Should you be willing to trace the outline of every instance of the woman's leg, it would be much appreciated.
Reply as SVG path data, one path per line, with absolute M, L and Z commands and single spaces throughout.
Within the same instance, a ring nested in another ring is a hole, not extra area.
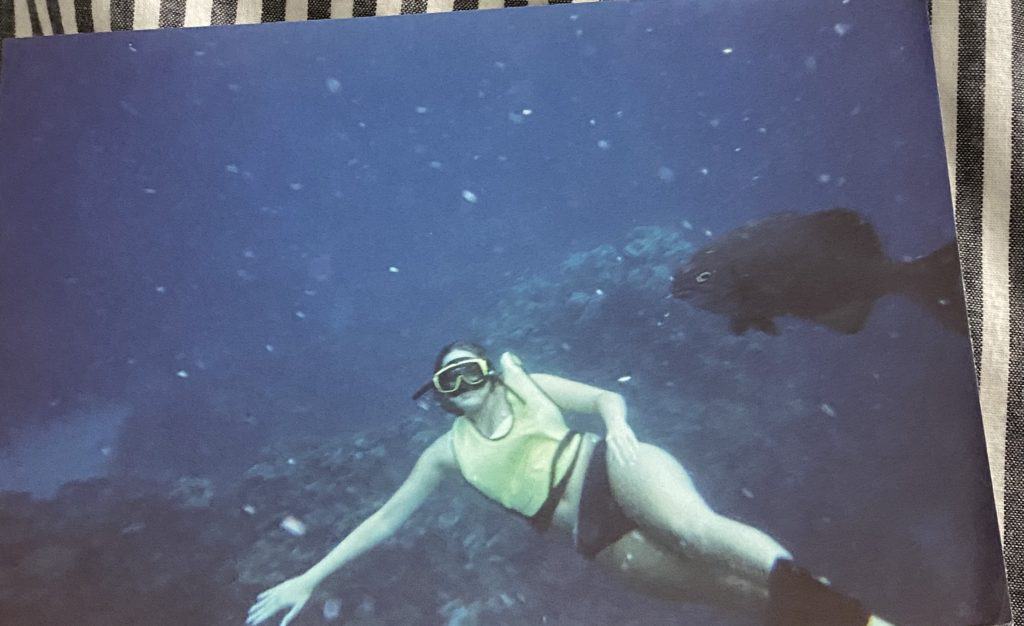
M 625 511 L 641 528 L 643 533 L 683 559 L 700 563 L 714 579 L 713 599 L 721 604 L 729 604 L 732 596 L 744 604 L 757 597 L 763 598 L 767 624 L 786 626 L 832 624 L 838 626 L 888 623 L 865 611 L 858 602 L 838 592 L 793 563 L 792 555 L 776 541 L 760 530 L 717 514 L 709 508 L 697 491 L 686 471 L 674 457 L 657 446 L 641 443 L 637 463 L 627 465 L 608 460 L 609 477 L 613 493 Z
M 789 552 L 764 532 L 718 514 L 711 510 L 697 491 L 686 471 L 673 456 L 655 445 L 641 443 L 637 462 L 632 465 L 623 465 L 609 460 L 609 477 L 614 495 L 626 513 L 644 529 L 645 533 L 686 559 L 696 559 L 717 565 L 767 591 L 769 575 L 776 560 L 792 558 Z

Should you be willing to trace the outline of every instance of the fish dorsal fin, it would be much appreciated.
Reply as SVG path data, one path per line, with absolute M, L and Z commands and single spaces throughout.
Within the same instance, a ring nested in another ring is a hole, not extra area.
M 859 332 L 864 326 L 873 306 L 873 301 L 866 301 L 856 300 L 814 317 L 815 321 L 836 331 L 846 334 L 853 334 Z

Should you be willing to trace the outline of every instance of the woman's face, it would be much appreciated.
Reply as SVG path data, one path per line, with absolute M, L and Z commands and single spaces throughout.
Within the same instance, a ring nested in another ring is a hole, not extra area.
M 450 402 L 465 413 L 472 413 L 480 409 L 493 388 L 493 383 L 489 381 L 484 384 L 477 387 L 471 387 L 464 391 L 455 395 L 449 396 Z M 470 358 L 478 358 L 478 355 L 466 350 L 456 349 L 448 353 L 442 361 L 442 365 L 446 365 L 454 361 Z

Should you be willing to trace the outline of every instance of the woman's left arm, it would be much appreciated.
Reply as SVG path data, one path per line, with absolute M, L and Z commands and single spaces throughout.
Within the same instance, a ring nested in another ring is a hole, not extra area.
M 636 462 L 639 443 L 627 421 L 627 408 L 624 398 L 618 393 L 548 374 L 538 373 L 529 375 L 537 384 L 561 409 L 571 412 L 594 414 L 600 415 L 606 426 L 606 439 L 611 457 L 614 462 L 631 463 Z

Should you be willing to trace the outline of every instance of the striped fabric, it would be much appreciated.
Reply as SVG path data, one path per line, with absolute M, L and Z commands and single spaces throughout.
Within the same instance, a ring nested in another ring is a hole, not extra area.
M 426 0 L 187 0 L 0 0 L 0 36 L 7 37 L 129 30 L 323 19 L 498 8 L 560 3 L 566 0 Z
M 1024 0 L 930 0 L 933 41 L 948 159 L 965 281 L 970 324 L 1001 530 L 1004 534 L 1014 612 L 1018 622 L 1024 624 L 1024 314 Z M 500 8 L 557 3 L 567 0 L 0 0 L 0 37 L 22 37 L 57 34 L 271 22 Z

